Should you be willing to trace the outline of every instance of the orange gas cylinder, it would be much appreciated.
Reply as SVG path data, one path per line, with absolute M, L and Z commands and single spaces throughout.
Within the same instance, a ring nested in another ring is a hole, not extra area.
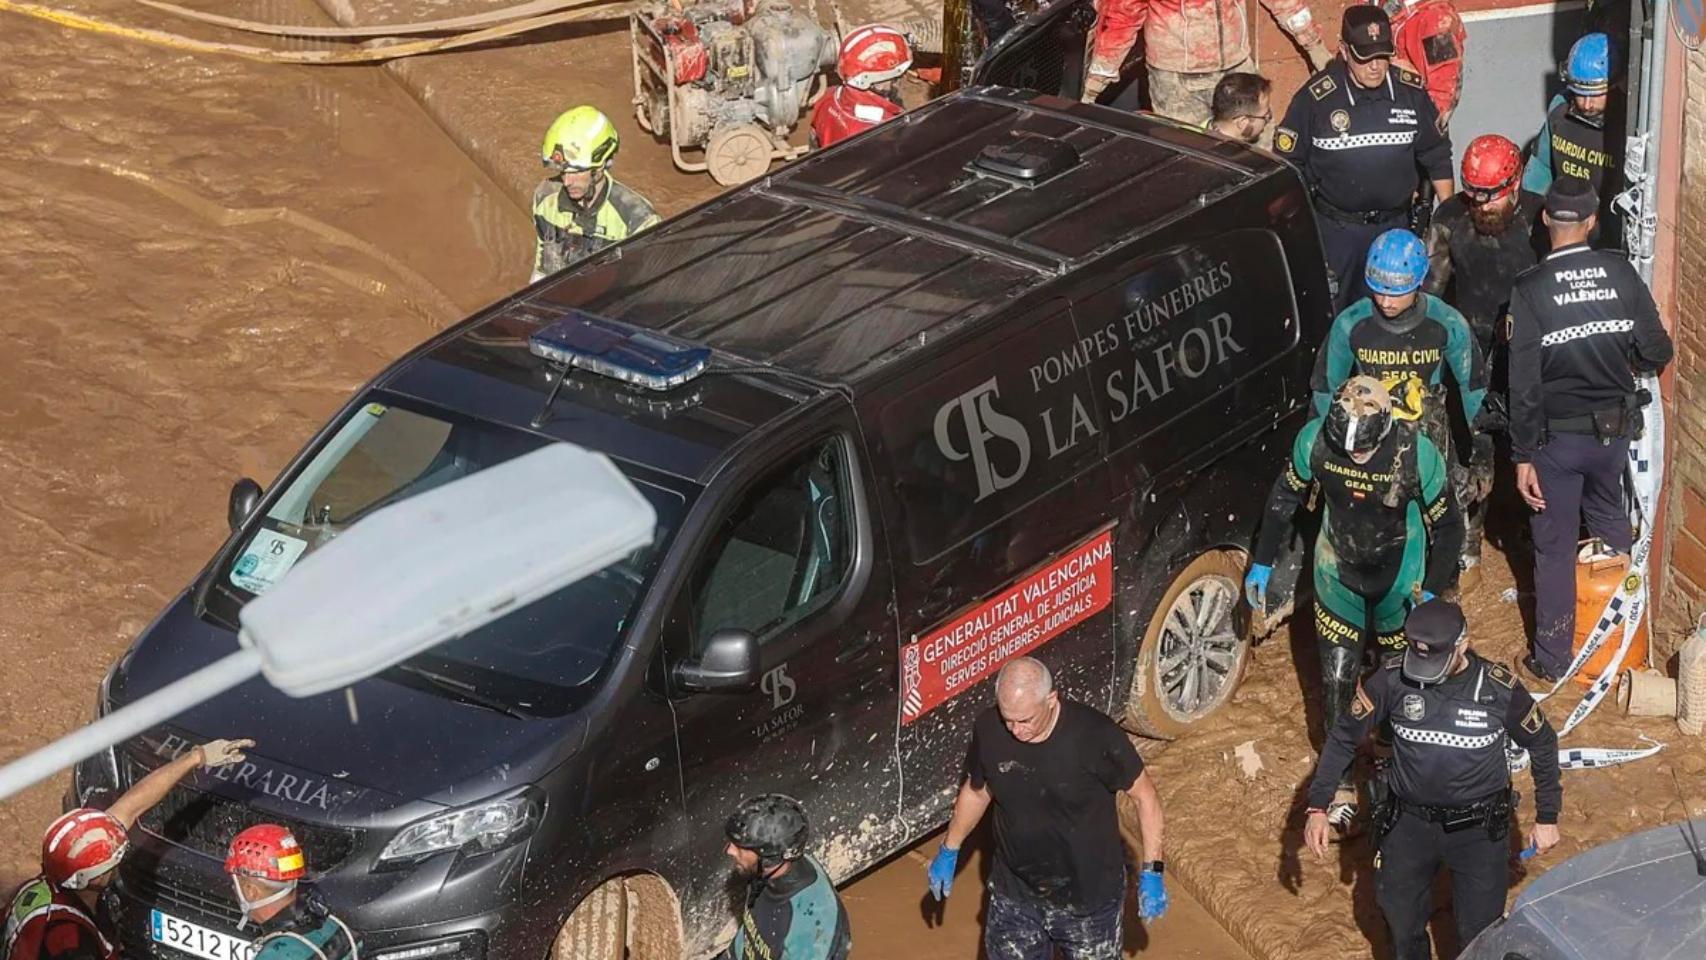
M 1576 623 L 1571 655 L 1578 653 L 1605 610 L 1606 605 L 1622 583 L 1627 572 L 1628 556 L 1612 552 L 1597 540 L 1583 541 L 1576 570 Z M 1607 666 L 1622 641 L 1621 625 L 1607 636 L 1596 653 L 1575 676 L 1576 682 L 1588 687 Z M 1648 620 L 1644 617 L 1623 658 L 1621 669 L 1644 666 L 1648 659 Z

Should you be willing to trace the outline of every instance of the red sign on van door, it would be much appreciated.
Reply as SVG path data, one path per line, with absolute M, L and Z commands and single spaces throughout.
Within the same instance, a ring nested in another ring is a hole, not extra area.
M 1110 530 L 1105 530 L 1030 573 L 989 600 L 955 615 L 933 632 L 902 647 L 902 724 L 910 723 L 994 673 L 1006 662 L 1033 650 L 1107 607 L 1114 593 Z

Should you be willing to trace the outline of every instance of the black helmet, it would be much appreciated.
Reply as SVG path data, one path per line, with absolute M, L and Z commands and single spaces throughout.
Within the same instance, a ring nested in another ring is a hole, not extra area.
M 809 832 L 809 825 L 805 811 L 797 800 L 782 794 L 765 794 L 746 799 L 739 804 L 726 822 L 725 832 L 732 845 L 757 852 L 761 869 L 767 872 L 804 854 Z
M 1372 451 L 1385 438 L 1391 427 L 1392 398 L 1386 387 L 1377 379 L 1367 376 L 1355 376 L 1344 382 L 1327 413 L 1321 430 L 1329 444 L 1347 455 Z

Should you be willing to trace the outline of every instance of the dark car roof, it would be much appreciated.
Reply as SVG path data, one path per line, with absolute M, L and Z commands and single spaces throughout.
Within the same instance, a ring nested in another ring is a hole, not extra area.
M 1256 180 L 1287 169 L 1274 157 L 1155 118 L 999 87 L 951 94 L 671 220 L 545 281 L 427 350 L 421 361 L 469 368 L 508 364 L 534 394 L 550 389 L 541 363 L 526 356 L 525 335 L 571 306 L 711 346 L 720 365 L 775 368 L 816 383 L 767 376 L 747 377 L 741 390 L 712 383 L 730 378 L 701 376 L 699 405 L 678 415 L 669 429 L 673 472 L 691 477 L 719 447 L 824 388 L 849 386 L 1107 251 L 1165 226 Z M 1035 136 L 1066 143 L 1077 162 L 1034 184 L 973 164 L 985 147 L 1035 145 Z M 626 441 L 643 461 L 646 437 Z M 588 444 L 611 454 L 616 437 Z M 584 401 L 565 396 L 558 409 Z M 768 391 L 780 404 L 759 400 Z
M 1461 953 L 1463 960 L 1500 960 L 1514 956 L 1536 960 L 1597 960 L 1608 957 L 1631 958 L 1699 957 L 1706 953 L 1706 829 L 1706 818 L 1676 822 L 1616 840 L 1579 854 L 1543 873 L 1519 895 L 1505 919 L 1488 928 Z

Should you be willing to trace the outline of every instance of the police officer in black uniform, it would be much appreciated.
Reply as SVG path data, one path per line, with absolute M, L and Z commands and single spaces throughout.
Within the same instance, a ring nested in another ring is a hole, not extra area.
M 1535 701 L 1510 671 L 1469 651 L 1466 620 L 1457 604 L 1437 599 L 1418 605 L 1405 620 L 1406 654 L 1370 676 L 1331 734 L 1309 789 L 1305 841 L 1318 858 L 1326 858 L 1329 829 L 1326 807 L 1363 738 L 1384 722 L 1393 730 L 1393 756 L 1386 774 L 1386 794 L 1375 810 L 1375 888 L 1377 902 L 1388 923 L 1397 960 L 1427 960 L 1430 954 L 1427 930 L 1433 881 L 1441 865 L 1451 872 L 1458 943 L 1465 944 L 1502 915 L 1508 887 L 1508 833 L 1515 804 L 1505 747 L 1507 738 L 1530 751 L 1535 790 L 1535 824 L 1529 835 L 1529 847 L 1543 854 L 1559 841 L 1557 822 L 1562 800 L 1556 734 Z
M 1638 395 L 1633 373 L 1658 372 L 1675 353 L 1649 291 L 1632 265 L 1621 254 L 1594 249 L 1586 243 L 1596 224 L 1599 199 L 1586 181 L 1560 178 L 1547 193 L 1543 215 L 1554 248 L 1544 261 L 1520 275 L 1513 290 L 1508 318 L 1511 443 L 1519 493 L 1535 512 L 1530 522 L 1535 549 L 1536 624 L 1533 651 L 1522 663 L 1541 680 L 1555 681 L 1569 665 L 1575 628 L 1575 559 L 1578 530 L 1584 515 L 1590 532 L 1617 551 L 1627 553 L 1634 537 L 1624 508 L 1623 483 L 1630 441 L 1641 431 L 1641 407 L 1652 398 Z
M 1293 98 L 1273 140 L 1275 151 L 1298 166 L 1311 189 L 1329 267 L 1338 281 L 1335 311 L 1369 294 L 1364 282 L 1364 260 L 1372 240 L 1390 228 L 1408 226 L 1416 188 L 1418 167 L 1427 176 L 1439 201 L 1453 194 L 1452 148 L 1420 75 L 1390 65 L 1394 47 L 1389 17 L 1379 5 L 1358 4 L 1343 13 L 1341 57 L 1310 78 L 1303 91 Z

